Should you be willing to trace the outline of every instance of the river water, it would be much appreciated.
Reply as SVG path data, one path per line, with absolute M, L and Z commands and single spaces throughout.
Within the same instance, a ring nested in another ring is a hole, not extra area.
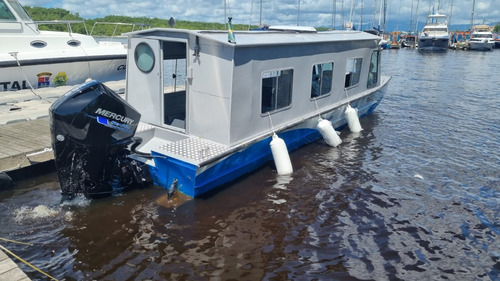
M 393 76 L 382 102 L 373 114 L 360 120 L 364 129 L 358 136 L 342 130 L 343 144 L 337 148 L 330 148 L 320 140 L 291 154 L 295 172 L 290 177 L 277 177 L 271 164 L 205 198 L 190 200 L 179 197 L 169 202 L 163 189 L 155 187 L 131 191 L 123 195 L 90 201 L 82 198 L 62 202 L 56 175 L 50 174 L 20 182 L 12 189 L 0 192 L 0 237 L 32 243 L 28 246 L 0 241 L 2 245 L 54 277 L 65 280 L 500 280 L 500 74 L 500 50 L 489 52 L 450 51 L 443 54 L 422 54 L 415 50 L 384 50 L 383 57 L 383 73 Z M 31 278 L 45 280 L 43 275 L 19 263 Z

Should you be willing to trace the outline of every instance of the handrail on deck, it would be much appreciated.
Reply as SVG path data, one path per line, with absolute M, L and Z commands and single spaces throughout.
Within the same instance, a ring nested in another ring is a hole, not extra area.
M 151 28 L 151 25 L 147 24 L 139 23 L 126 23 L 106 22 L 95 22 L 91 30 L 90 35 L 93 35 L 94 30 L 96 26 L 96 25 L 100 24 L 109 25 L 115 25 L 115 27 L 112 35 L 111 36 L 111 37 L 115 37 L 118 26 L 131 26 L 132 28 L 131 32 L 135 31 L 137 26 L 138 27 L 140 28 L 137 30 L 142 30 L 144 29 Z
M 77 24 L 75 23 L 82 24 L 84 26 L 86 34 L 87 35 L 89 34 L 88 31 L 86 24 L 84 20 L 55 20 L 51 21 L 36 21 L 35 23 L 38 30 L 39 23 L 40 24 L 65 24 L 67 27 L 68 32 L 71 34 L 72 32 L 71 24 Z
M 92 27 L 90 34 L 84 20 L 55 20 L 53 21 L 38 21 L 34 22 L 37 29 L 40 24 L 58 24 L 67 26 L 67 30 L 69 34 L 73 33 L 71 26 L 71 24 L 83 24 L 85 30 L 85 34 L 92 36 L 96 26 L 100 24 L 107 25 L 114 25 L 115 27 L 113 32 L 114 33 L 110 36 L 115 38 L 118 26 L 131 26 L 132 28 L 131 32 L 136 30 L 141 30 L 151 28 L 152 25 L 148 24 L 138 23 L 131 23 L 109 22 L 95 22 Z

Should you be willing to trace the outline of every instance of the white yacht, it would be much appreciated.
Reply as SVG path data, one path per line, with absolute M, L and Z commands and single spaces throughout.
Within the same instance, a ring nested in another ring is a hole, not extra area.
M 493 38 L 493 34 L 489 25 L 477 25 L 473 27 L 469 41 L 469 50 L 488 51 L 492 51 L 495 45 L 495 42 Z
M 450 36 L 449 31 L 447 20 L 447 16 L 442 14 L 437 13 L 428 15 L 426 23 L 424 27 L 418 37 L 418 50 L 422 51 L 437 52 L 446 52 L 449 47 Z
M 69 32 L 42 31 L 38 29 L 38 25 L 32 19 L 17 0 L 0 0 L 0 91 L 7 91 L 65 85 L 74 85 L 82 83 L 89 78 L 97 79 L 101 81 L 113 81 L 125 79 L 126 69 L 126 57 L 127 51 L 125 45 L 119 42 L 97 42 L 92 36 L 73 33 L 68 22 Z

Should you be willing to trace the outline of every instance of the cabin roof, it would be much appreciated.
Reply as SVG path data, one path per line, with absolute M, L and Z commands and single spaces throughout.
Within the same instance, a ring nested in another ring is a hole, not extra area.
M 437 14 L 430 14 L 429 13 L 428 18 L 446 18 L 447 16 L 443 14 L 435 13 Z
M 482 32 L 490 32 L 491 28 L 489 25 L 476 25 L 473 27 L 473 31 Z
M 235 31 L 234 33 L 236 44 L 228 43 L 228 31 L 222 31 L 196 30 L 191 30 L 164 28 L 155 28 L 151 29 L 127 33 L 129 37 L 143 36 L 164 37 L 169 37 L 175 34 L 183 33 L 193 35 L 223 44 L 232 45 L 236 47 L 245 47 L 263 45 L 270 45 L 320 43 L 326 42 L 345 41 L 380 40 L 379 36 L 360 31 L 344 31 L 305 32 L 291 31 Z

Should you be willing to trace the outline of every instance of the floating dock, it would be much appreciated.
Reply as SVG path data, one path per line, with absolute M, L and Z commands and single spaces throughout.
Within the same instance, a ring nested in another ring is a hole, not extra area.
M 0 281 L 26 281 L 31 280 L 17 265 L 17 264 L 12 261 L 1 249 L 0 251 Z

